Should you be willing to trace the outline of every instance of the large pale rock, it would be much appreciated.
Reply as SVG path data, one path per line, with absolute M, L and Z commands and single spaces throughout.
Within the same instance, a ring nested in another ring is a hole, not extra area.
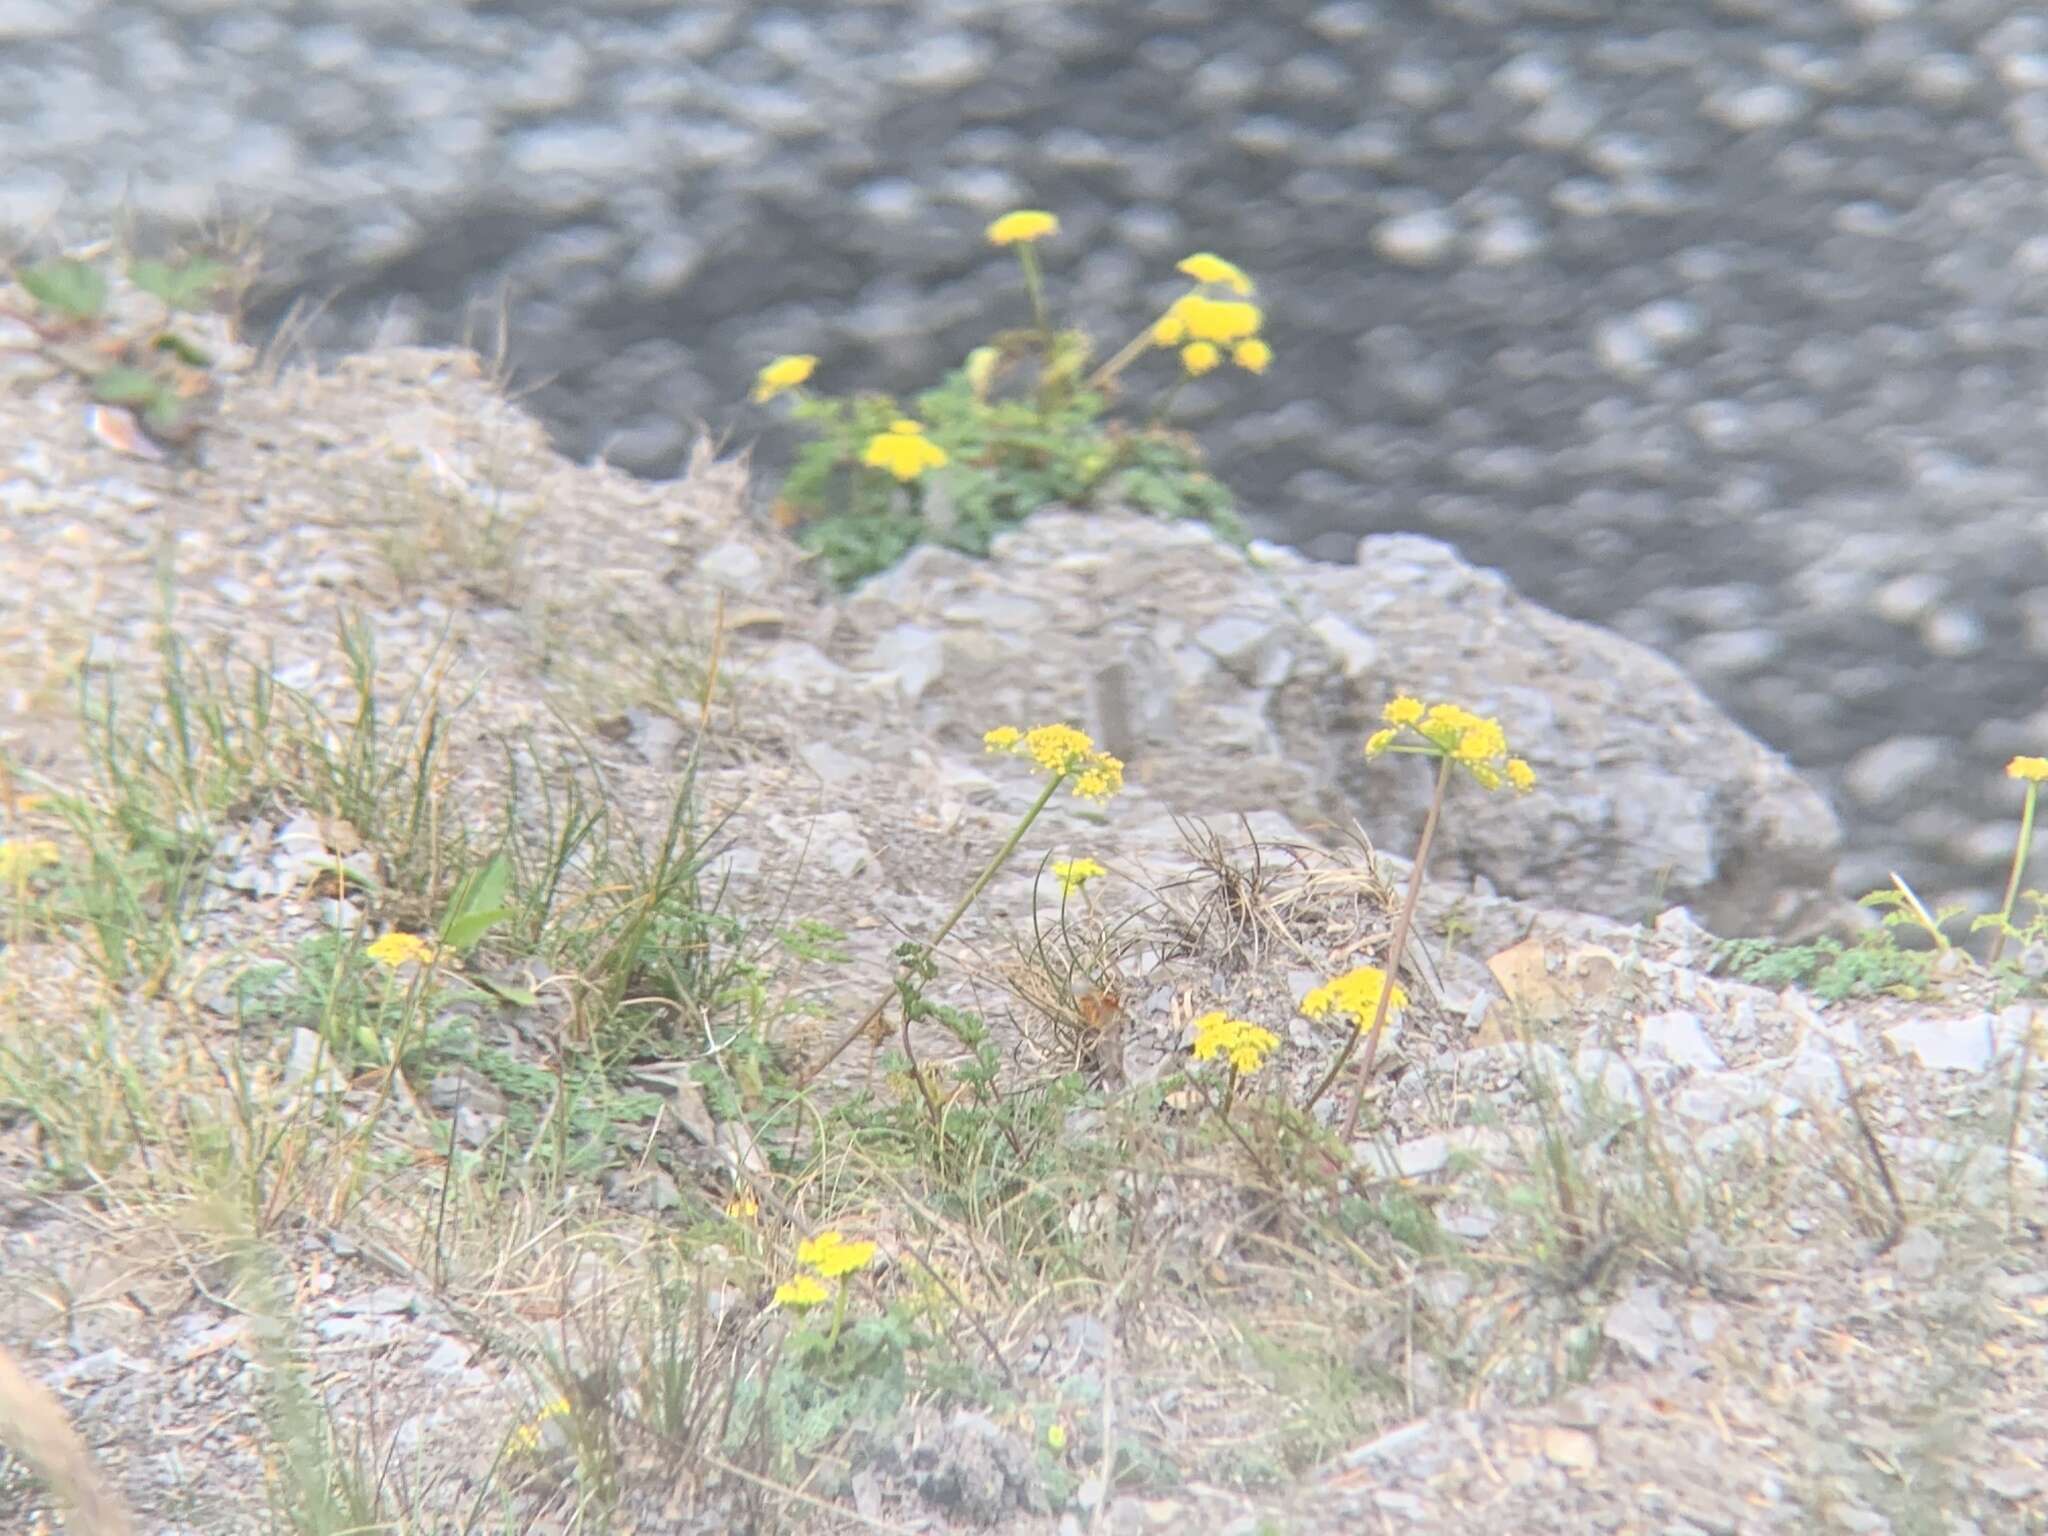
M 1384 850 L 1411 852 L 1427 803 L 1431 774 L 1413 759 L 1364 760 L 1360 748 L 1386 700 L 1401 691 L 1499 716 L 1514 747 L 1538 769 L 1539 788 L 1523 799 L 1457 783 L 1431 863 L 1438 882 L 1480 877 L 1514 897 L 1635 920 L 1682 902 L 1718 933 L 1809 929 L 1838 910 L 1829 885 L 1841 833 L 1829 806 L 1788 764 L 1728 719 L 1669 662 L 1631 641 L 1543 610 L 1438 542 L 1408 535 L 1366 538 L 1354 566 L 1314 561 L 1265 545 L 1240 553 L 1196 525 L 1048 510 L 1003 537 L 987 562 L 927 547 L 850 598 L 832 636 L 833 659 L 892 688 L 906 709 L 951 746 L 969 748 L 989 725 L 1082 719 L 1160 799 L 1184 815 L 1273 809 L 1338 836 L 1355 821 Z

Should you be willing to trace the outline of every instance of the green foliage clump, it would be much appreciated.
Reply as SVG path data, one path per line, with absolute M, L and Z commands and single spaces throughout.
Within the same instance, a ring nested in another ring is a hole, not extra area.
M 112 290 L 106 267 L 92 262 L 64 256 L 13 272 L 13 280 L 34 305 L 33 311 L 13 315 L 36 331 L 46 354 L 87 380 L 98 402 L 130 408 L 152 433 L 169 441 L 183 436 L 192 426 L 195 403 L 210 393 L 212 357 L 177 328 L 177 316 L 201 311 L 232 285 L 233 272 L 221 262 L 199 257 L 175 262 L 137 258 L 126 265 L 127 281 L 161 301 L 165 312 L 161 321 L 120 332 L 112 325 L 108 309 Z
M 1933 952 L 1899 948 L 1891 930 L 1881 928 L 1850 946 L 1826 937 L 1801 945 L 1782 945 L 1770 939 L 1747 938 L 1724 941 L 1716 952 L 1713 970 L 1766 988 L 1802 985 L 1827 1002 L 1840 1002 L 1850 997 L 1880 994 L 1914 996 L 1930 982 Z
M 1095 365 L 1095 343 L 1087 332 L 1050 323 L 1034 243 L 1059 229 L 1052 215 L 1028 210 L 996 221 L 988 230 L 992 244 L 1016 247 L 1036 326 L 999 332 L 907 408 L 885 394 L 822 395 L 805 391 L 817 359 L 786 355 L 763 367 L 752 396 L 757 404 L 790 393 L 793 418 L 811 433 L 786 478 L 776 514 L 842 587 L 890 567 L 919 543 L 932 542 L 977 555 L 986 554 L 997 533 L 1047 506 L 1120 505 L 1166 519 L 1198 518 L 1238 543 L 1246 537 L 1226 488 L 1205 470 L 1194 439 L 1163 424 L 1167 409 L 1183 384 L 1229 362 L 1242 371 L 1262 374 L 1272 359 L 1249 278 L 1229 262 L 1202 252 L 1179 264 L 1193 286 L 1106 362 Z M 1180 366 L 1142 425 L 1115 418 L 1120 374 L 1153 348 L 1176 352 Z

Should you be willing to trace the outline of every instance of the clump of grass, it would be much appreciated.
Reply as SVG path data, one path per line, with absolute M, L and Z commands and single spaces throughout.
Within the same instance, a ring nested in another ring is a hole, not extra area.
M 756 404 L 790 395 L 794 418 L 812 434 L 786 478 L 778 513 L 844 586 L 891 566 L 916 544 L 929 541 L 984 555 L 996 533 L 1047 505 L 1117 503 L 1165 518 L 1197 517 L 1235 540 L 1244 536 L 1226 489 L 1203 469 L 1194 441 L 1164 424 L 1182 385 L 1229 361 L 1244 372 L 1263 373 L 1272 360 L 1250 280 L 1240 268 L 1210 253 L 1196 253 L 1178 264 L 1192 286 L 1106 361 L 1094 366 L 1095 340 L 1079 329 L 1054 326 L 1036 246 L 1059 231 L 1054 215 L 1020 209 L 989 225 L 990 243 L 1016 250 L 1034 325 L 1000 332 L 907 409 L 886 395 L 826 396 L 807 391 L 817 360 L 805 354 L 779 357 L 761 370 L 753 395 Z M 1174 353 L 1178 365 L 1145 421 L 1132 426 L 1111 415 L 1123 373 L 1153 349 Z

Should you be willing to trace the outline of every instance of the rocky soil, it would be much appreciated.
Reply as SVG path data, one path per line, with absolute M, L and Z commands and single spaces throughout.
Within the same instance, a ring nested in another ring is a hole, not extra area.
M 733 910 L 825 922 L 846 936 L 843 974 L 789 960 L 770 987 L 816 1000 L 773 1044 L 803 1062 L 887 976 L 895 943 L 933 928 L 1037 788 L 978 744 L 988 724 L 1066 714 L 1129 750 L 1131 788 L 1103 809 L 1061 797 L 942 954 L 935 998 L 986 1014 L 1015 1083 L 1043 1069 L 1048 1031 L 1014 959 L 1045 905 L 1039 861 L 1088 852 L 1115 872 L 1089 917 L 1132 935 L 1114 1044 L 1091 1055 L 1100 1081 L 1138 1091 L 1183 1069 L 1191 1012 L 1220 1006 L 1274 1029 L 1283 1043 L 1258 1091 L 1300 1098 L 1339 1043 L 1297 1009 L 1319 978 L 1384 951 L 1416 808 L 1396 764 L 1369 777 L 1353 762 L 1358 721 L 1397 687 L 1495 709 L 1542 777 L 1526 801 L 1459 798 L 1406 980 L 1418 1001 L 1383 1054 L 1350 1181 L 1386 1225 L 1320 1260 L 1318 1196 L 1277 1194 L 1255 1143 L 1197 1139 L 1210 1115 L 1169 1099 L 1139 1123 L 1174 1154 L 1143 1200 L 1116 1178 L 1073 1202 L 1074 1232 L 1134 1233 L 1115 1271 L 1035 1297 L 969 1289 L 961 1303 L 1025 1400 L 1071 1404 L 1072 1492 L 1051 1497 L 1042 1447 L 1004 1405 L 928 1397 L 880 1440 L 854 1439 L 756 1528 L 1056 1531 L 1994 1532 L 2039 1529 L 2048 1488 L 2047 1013 L 2023 977 L 2006 986 L 1960 959 L 1917 993 L 1827 1004 L 1717 974 L 1714 940 L 1684 908 L 1651 915 L 1648 884 L 1761 930 L 1824 902 L 1834 829 L 1809 789 L 1652 655 L 1543 612 L 1426 541 L 1377 540 L 1355 568 L 1231 551 L 1196 531 L 1052 513 L 1020 528 L 985 566 L 930 554 L 851 601 L 824 594 L 786 540 L 749 514 L 744 473 L 706 456 L 669 483 L 568 465 L 465 355 L 396 349 L 317 373 L 232 373 L 194 460 L 126 458 L 89 432 L 79 386 L 23 368 L 0 396 L 5 751 L 17 774 L 77 785 L 87 760 L 71 699 L 80 677 L 147 691 L 166 612 L 199 657 L 237 655 L 313 700 L 348 701 L 333 625 L 360 614 L 390 689 L 433 675 L 449 689 L 450 784 L 477 808 L 508 802 L 507 743 L 581 752 L 632 822 L 655 827 L 693 740 Z M 312 1394 L 385 1465 L 426 1529 L 474 1509 L 547 1345 L 596 1320 L 679 1235 L 720 1216 L 746 1142 L 669 1078 L 675 1124 L 553 1213 L 537 1196 L 463 1212 L 446 1246 L 405 1183 L 346 1215 L 286 1202 L 252 1268 L 164 1160 L 100 1186 L 52 1181 L 38 1115 L 0 1094 L 0 1333 L 62 1397 L 154 1533 L 258 1530 L 276 1453 L 277 1327 L 286 1326 Z M 101 1044 L 196 1125 L 228 1103 L 207 1063 L 237 1062 L 255 1090 L 367 1108 L 375 1086 L 320 1078 L 297 1038 L 234 1005 L 233 970 L 363 915 L 308 878 L 346 830 L 267 800 L 219 828 L 206 890 L 167 982 L 110 993 L 65 942 L 15 929 L 0 956 L 0 1064 Z M 647 1532 L 746 1529 L 752 1484 L 663 1461 L 658 1445 L 626 1461 L 617 1523 Z M 496 1106 L 421 1083 L 387 1107 L 394 1168 L 509 1134 Z M 968 1238 L 882 1188 L 837 1196 L 885 1249 L 879 1286 L 905 1286 Z M 542 1484 L 483 1529 L 566 1530 L 575 1502 Z M 572 1012 L 552 999 L 477 1017 L 531 1051 Z M 719 1293 L 735 1327 L 772 1338 L 784 1315 L 741 1286 Z M 1109 1425 L 1143 1453 L 1105 1490 L 1093 1455 Z M 0 1523 L 39 1519 L 33 1487 L 0 1469 Z M 715 642 L 727 684 L 706 713 L 692 688 Z M 872 1081 L 859 1047 L 825 1081 L 835 1098 Z

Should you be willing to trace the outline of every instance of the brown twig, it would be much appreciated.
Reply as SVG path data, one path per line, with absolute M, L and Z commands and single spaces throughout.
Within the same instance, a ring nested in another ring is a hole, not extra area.
M 1885 1154 L 1864 1109 L 1859 1091 L 1849 1074 L 1840 1052 L 1837 1048 L 1833 1053 L 1847 1103 L 1860 1136 L 1871 1156 L 1891 1208 L 1892 1224 L 1875 1249 L 1875 1257 L 1888 1252 L 1900 1242 L 1907 1224 L 1906 1212 Z
M 1360 1109 L 1372 1071 L 1424 881 L 1426 863 L 1440 818 L 1453 763 L 1447 754 L 1440 759 L 1438 775 L 1384 969 L 1383 983 L 1369 1029 L 1361 1030 L 1354 1019 L 1353 1032 L 1339 1056 L 1303 1106 L 1309 1110 L 1328 1091 L 1347 1064 L 1361 1037 L 1370 1037 L 1367 1052 L 1361 1064 L 1357 1093 L 1346 1118 L 1339 1144 L 1348 1146 L 1355 1131 Z

